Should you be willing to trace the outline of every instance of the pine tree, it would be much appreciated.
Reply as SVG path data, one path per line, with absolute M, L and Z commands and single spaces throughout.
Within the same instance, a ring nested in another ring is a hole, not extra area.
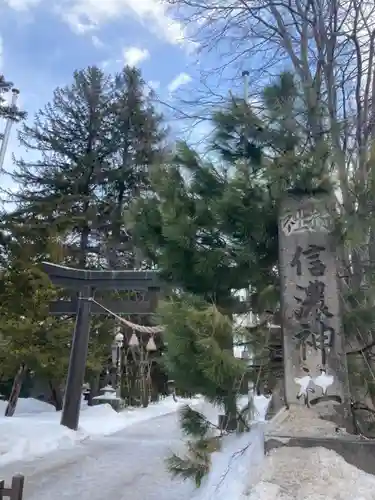
M 1 314 L 0 327 L 1 348 L 0 352 L 1 362 L 1 380 L 13 379 L 20 367 L 24 367 L 19 374 L 19 381 L 20 385 L 31 372 L 38 377 L 42 377 L 49 383 L 54 401 L 57 409 L 61 409 L 61 403 L 60 386 L 65 376 L 69 357 L 69 347 L 73 325 L 69 320 L 60 320 L 49 316 L 49 303 L 56 297 L 56 293 L 50 283 L 48 278 L 41 270 L 39 263 L 47 254 L 54 255 L 58 249 L 58 243 L 52 238 L 46 240 L 45 234 L 42 241 L 38 241 L 38 234 L 34 239 L 21 228 L 2 243 L 2 252 L 4 260 L 0 283 L 0 310 Z
M 12 200 L 17 206 L 10 214 L 4 214 L 2 224 L 3 234 L 22 235 L 22 241 L 33 248 L 27 261 L 22 261 L 20 269 L 28 269 L 44 260 L 80 267 L 133 266 L 135 254 L 129 231 L 123 227 L 123 213 L 135 196 L 141 196 L 149 189 L 148 168 L 161 152 L 165 134 L 161 123 L 162 119 L 154 110 L 144 91 L 144 82 L 137 70 L 125 68 L 119 76 L 107 76 L 96 67 L 75 72 L 71 85 L 55 90 L 52 101 L 38 113 L 33 123 L 24 126 L 20 134 L 21 144 L 39 155 L 38 161 L 18 160 L 12 178 L 18 186 Z M 113 318 L 94 317 L 92 321 L 87 370 L 95 379 L 107 360 L 113 326 Z M 67 358 L 61 355 L 61 367 L 54 371 L 62 377 L 65 372 Z M 51 255 L 48 246 L 52 237 L 60 252 Z M 73 329 L 72 318 L 64 318 L 69 337 Z M 18 337 L 25 339 L 27 331 L 31 334 L 31 326 L 25 325 L 25 334 Z M 59 318 L 48 318 L 47 323 L 59 324 Z M 45 350 L 50 349 L 53 358 L 53 345 L 46 343 Z M 30 322 L 34 324 L 33 311 L 30 311 Z M 43 375 L 47 372 L 39 367 L 37 372 Z M 17 294 L 18 286 L 15 280 L 14 287 Z M 6 270 L 12 264 L 5 262 Z M 33 342 L 39 347 L 36 337 Z
M 137 204 L 134 231 L 145 255 L 159 266 L 164 279 L 185 291 L 200 297 L 209 305 L 213 304 L 228 317 L 231 324 L 217 349 L 210 353 L 213 367 L 217 363 L 221 370 L 230 369 L 233 359 L 233 315 L 248 310 L 248 305 L 241 302 L 234 292 L 252 285 L 254 293 L 267 284 L 275 284 L 276 276 L 273 267 L 277 259 L 277 225 L 272 204 L 265 210 L 269 196 L 266 184 L 254 184 L 252 179 L 242 167 L 229 175 L 226 170 L 202 159 L 186 145 L 180 145 L 176 156 L 169 164 L 156 167 L 152 178 L 155 197 L 142 200 Z M 184 343 L 173 326 L 173 314 L 166 316 L 162 314 L 162 323 L 173 329 L 177 354 L 171 370 L 171 378 L 177 378 L 177 369 L 183 372 L 186 367 L 183 360 L 190 360 L 191 373 L 185 380 L 192 393 L 198 389 L 192 374 L 196 373 L 197 379 L 202 381 L 199 391 L 209 398 L 212 393 L 207 380 L 196 366 L 194 344 Z M 225 386 L 226 396 L 216 385 L 216 390 L 225 406 L 227 419 L 232 422 L 237 416 L 234 385 L 235 379 L 231 378 L 232 383 Z M 172 337 L 168 342 L 168 349 L 172 349 Z M 208 319 L 206 329 L 211 329 Z
M 148 166 L 161 158 L 165 133 L 162 124 L 162 117 L 156 113 L 144 90 L 144 83 L 138 70 L 131 68 L 124 68 L 123 72 L 113 77 L 106 75 L 95 66 L 75 73 L 73 84 L 55 91 L 52 102 L 38 113 L 33 125 L 25 125 L 20 136 L 21 142 L 25 147 L 40 153 L 42 159 L 31 162 L 19 160 L 12 178 L 19 187 L 13 198 L 18 208 L 11 214 L 11 218 L 40 231 L 52 225 L 63 240 L 66 252 L 65 262 L 82 267 L 100 264 L 116 266 L 120 257 L 122 266 L 133 267 L 134 261 L 130 232 L 124 226 L 124 214 L 130 202 L 142 195 L 150 188 L 148 177 Z
M 101 227 L 105 244 L 106 254 L 110 268 L 123 267 L 131 269 L 140 265 L 140 257 L 133 245 L 130 228 L 126 225 L 124 216 L 129 210 L 131 204 L 134 200 L 144 196 L 151 190 L 149 175 L 150 166 L 162 160 L 166 131 L 163 126 L 163 117 L 156 112 L 150 98 L 145 90 L 145 83 L 139 71 L 133 67 L 125 67 L 121 73 L 115 75 L 113 86 L 113 92 L 111 140 L 115 147 L 113 157 L 105 170 L 105 179 Z
M 229 405 L 228 396 L 243 376 L 245 372 L 245 366 L 242 361 L 234 358 L 228 346 L 228 339 L 232 339 L 233 325 L 229 317 L 222 315 L 214 305 L 210 305 L 196 297 L 183 295 L 182 297 L 173 299 L 162 304 L 159 309 L 162 324 L 165 325 L 165 340 L 168 347 L 167 366 L 178 387 L 184 391 L 203 394 L 210 401 L 215 404 L 225 404 Z
M 55 91 L 52 102 L 37 114 L 33 125 L 25 125 L 20 134 L 21 145 L 40 154 L 41 160 L 28 162 L 21 160 L 17 162 L 16 168 L 12 176 L 14 181 L 19 187 L 13 198 L 18 207 L 9 217 L 14 221 L 27 225 L 32 231 L 44 231 L 52 226 L 61 237 L 66 249 L 65 261 L 83 267 L 87 265 L 92 242 L 90 239 L 98 217 L 97 196 L 104 182 L 103 167 L 113 152 L 110 145 L 110 124 L 108 119 L 111 103 L 111 88 L 109 79 L 99 70 L 95 67 L 74 73 L 73 85 Z
M 0 245 L 0 253 L 2 257 L 2 271 L 0 283 L 0 340 L 0 350 L 1 366 L 0 379 L 2 383 L 13 378 L 20 366 L 24 366 L 23 381 L 31 375 L 48 383 L 52 401 L 59 411 L 62 406 L 62 392 L 67 371 L 74 324 L 74 318 L 68 316 L 60 317 L 51 316 L 49 312 L 50 303 L 58 298 L 60 292 L 52 286 L 47 275 L 41 269 L 41 262 L 46 260 L 60 262 L 64 255 L 60 237 L 50 232 L 30 232 L 28 226 L 11 224 Z M 109 326 L 113 326 L 113 320 L 102 320 L 95 318 L 92 322 L 92 329 L 86 366 L 88 375 L 95 377 L 102 369 L 107 360 L 110 342 L 109 335 Z
M 259 313 L 276 312 L 279 306 L 277 213 L 279 201 L 287 188 L 291 187 L 308 190 L 327 182 L 324 143 L 320 152 L 313 152 L 306 140 L 307 132 L 300 124 L 298 89 L 291 75 L 285 74 L 263 90 L 263 112 L 257 113 L 242 100 L 230 100 L 225 108 L 213 114 L 216 133 L 212 144 L 213 162 L 201 157 L 185 144 L 178 145 L 176 154 L 169 162 L 155 168 L 152 179 L 155 196 L 139 202 L 135 209 L 135 235 L 150 259 L 158 265 L 164 278 L 184 291 L 196 295 L 232 319 L 234 315 L 249 310 L 249 304 L 240 302 L 236 293 L 243 289 L 250 289 L 252 310 Z M 212 390 L 209 381 L 202 373 L 196 358 L 197 354 L 195 344 L 183 339 L 176 331 L 182 330 L 183 318 L 178 329 L 174 325 L 176 320 L 171 313 L 161 318 L 172 332 L 167 345 L 173 346 L 173 361 L 171 371 L 173 378 L 191 366 L 189 378 L 178 377 L 182 384 L 189 384 L 209 398 Z M 226 345 L 221 344 L 219 351 L 211 350 L 213 365 L 229 367 L 231 363 L 223 364 L 221 357 L 224 351 L 232 351 L 233 332 L 227 331 Z M 265 324 L 247 334 L 255 350 L 264 350 Z M 187 323 L 192 324 L 192 309 L 186 308 L 182 315 Z M 313 155 L 321 159 L 317 168 Z M 181 313 L 175 305 L 177 318 Z M 259 333 L 264 336 L 259 343 Z M 201 336 L 198 328 L 195 335 Z M 172 347 L 168 356 L 172 357 Z
M 233 99 L 227 102 L 227 106 L 214 113 L 213 118 L 216 131 L 213 147 L 225 161 L 232 163 L 240 159 L 246 163 L 246 167 L 256 178 L 256 183 L 264 182 L 272 189 L 271 198 L 276 204 L 287 188 L 306 192 L 317 189 L 332 190 L 332 184 L 328 159 L 329 146 L 322 135 L 319 141 L 312 137 L 306 111 L 300 98 L 301 92 L 299 82 L 291 73 L 285 72 L 263 89 L 261 102 L 254 108 L 242 99 Z M 325 119 L 321 115 L 321 110 L 317 108 L 316 121 Z

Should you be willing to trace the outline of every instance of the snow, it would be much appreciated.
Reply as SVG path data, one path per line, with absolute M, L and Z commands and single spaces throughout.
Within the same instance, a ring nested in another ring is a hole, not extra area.
M 308 427 L 315 434 L 327 436 L 337 435 L 335 424 L 312 416 L 312 412 L 301 407 L 288 414 L 286 419 L 277 419 L 278 415 L 270 422 L 264 422 L 270 398 L 254 395 L 255 416 L 258 422 L 253 424 L 250 432 L 239 435 L 230 435 L 224 438 L 222 451 L 212 454 L 212 464 L 210 472 L 203 482 L 201 488 L 192 496 L 194 500 L 374 500 L 375 476 L 366 473 L 349 464 L 339 455 L 333 451 L 322 447 L 312 448 L 284 447 L 273 449 L 266 458 L 264 454 L 264 432 L 270 437 L 270 431 L 287 435 L 294 431 L 294 433 L 305 432 Z
M 267 411 L 271 401 L 272 396 L 266 397 L 267 396 L 260 394 L 262 395 L 253 395 L 254 413 L 254 420 L 258 422 L 264 422 L 266 421 L 266 417 Z
M 16 408 L 16 415 L 27 414 L 36 414 L 46 412 L 51 412 L 56 413 L 55 407 L 48 403 L 31 398 L 19 398 Z M 7 404 L 7 401 L 0 401 L 0 414 L 4 415 Z
M 203 482 L 201 486 L 193 497 L 193 500 L 242 500 L 246 482 L 250 480 L 251 472 L 255 473 L 258 467 L 264 461 L 264 439 L 262 425 L 256 425 L 251 431 L 238 436 L 234 434 L 224 437 L 223 450 L 212 454 L 212 463 L 210 472 Z
M 275 424 L 270 426 L 270 431 L 266 433 L 270 437 L 273 435 L 277 436 L 310 437 L 330 437 L 337 436 L 337 425 L 335 422 L 322 418 L 323 414 L 319 414 L 304 406 L 297 406 L 286 414 L 286 418 Z M 341 435 L 346 433 L 344 429 L 340 429 Z
M 93 437 L 107 436 L 115 433 L 131 425 L 175 412 L 184 405 L 189 404 L 194 405 L 200 402 L 202 398 L 184 399 L 179 399 L 177 403 L 170 396 L 157 403 L 152 404 L 145 408 L 126 409 L 119 413 L 115 412 L 108 403 L 92 407 L 82 405 L 79 428 L 77 432 L 60 425 L 61 413 L 55 411 L 53 406 L 31 398 L 18 400 L 15 416 L 11 417 L 0 416 L 0 466 L 17 460 L 29 460 L 60 449 L 67 449 L 78 443 Z M 0 411 L 3 416 L 7 403 L 0 400 Z
M 331 450 L 323 448 L 290 448 L 284 447 L 272 450 L 265 463 L 260 474 L 259 481 L 248 491 L 248 495 L 241 497 L 250 500 L 374 500 L 375 476 L 366 473 L 349 464 L 339 455 Z
M 120 397 L 116 396 L 116 394 L 112 392 L 104 392 L 104 394 L 102 394 L 93 398 L 95 400 L 101 400 L 116 401 L 120 401 L 121 399 Z
M 167 469 L 165 461 L 171 454 L 172 448 L 177 454 L 184 451 L 184 435 L 181 431 L 178 413 L 174 412 L 151 420 L 146 420 L 127 427 L 113 435 L 88 439 L 65 450 L 60 449 L 34 460 L 13 462 L 0 468 L 0 477 L 9 484 L 13 475 L 20 472 L 26 477 L 25 500 L 69 500 L 79 498 L 79 500 L 102 500 L 106 498 L 120 500 L 191 500 L 195 490 L 194 482 L 173 478 Z M 198 407 L 204 411 L 210 406 L 205 402 L 201 402 Z
M 131 486 L 136 499 L 195 500 L 374 500 L 375 477 L 347 463 L 340 455 L 324 448 L 292 448 L 284 447 L 271 450 L 268 456 L 264 457 L 264 435 L 306 432 L 307 423 L 321 435 L 332 435 L 335 430 L 334 423 L 312 418 L 311 413 L 302 408 L 289 414 L 283 421 L 264 422 L 270 398 L 253 394 L 255 420 L 252 424 L 250 432 L 224 436 L 222 450 L 212 454 L 212 468 L 198 490 L 192 484 L 172 482 L 165 468 L 164 458 L 169 455 L 171 444 L 182 445 L 176 411 L 186 404 L 201 406 L 204 413 L 217 415 L 217 408 L 211 408 L 199 398 L 189 400 L 179 399 L 177 403 L 170 397 L 146 408 L 127 409 L 117 414 L 107 403 L 93 407 L 82 406 L 79 431 L 75 432 L 59 425 L 60 416 L 50 404 L 31 399 L 20 399 L 15 416 L 11 418 L 0 417 L 0 466 L 19 467 L 14 461 L 25 460 L 22 469 L 27 476 L 30 500 L 57 498 L 63 489 L 66 499 L 78 492 L 82 499 L 99 500 L 102 490 L 94 480 L 106 481 L 106 489 L 113 483 L 113 495 Z M 45 455 L 44 462 L 34 464 L 33 458 Z M 42 475 L 40 466 L 48 470 L 50 460 L 52 471 Z M 6 403 L 0 401 L 0 412 L 4 414 Z M 149 425 L 148 420 L 163 416 Z M 241 398 L 241 403 L 246 404 L 247 398 Z M 104 437 L 117 433 L 113 438 Z M 41 486 L 41 474 L 45 479 Z M 92 480 L 92 490 L 88 487 Z M 82 481 L 85 476 L 89 482 Z
M 249 394 L 253 400 L 254 410 L 254 420 L 250 431 L 239 435 L 231 434 L 223 438 L 223 447 L 221 451 L 212 454 L 212 462 L 211 469 L 207 477 L 203 481 L 201 486 L 192 499 L 197 500 L 238 500 L 242 499 L 245 486 L 264 460 L 264 428 L 267 410 L 272 397 L 267 397 L 263 395 Z M 240 406 L 244 405 L 248 402 L 248 397 L 241 398 L 239 402 Z

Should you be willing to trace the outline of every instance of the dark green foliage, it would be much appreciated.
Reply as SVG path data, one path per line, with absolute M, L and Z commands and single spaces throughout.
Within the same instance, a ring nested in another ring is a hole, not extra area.
M 176 454 L 172 454 L 166 461 L 167 467 L 173 476 L 180 477 L 185 480 L 188 479 L 193 479 L 197 488 L 200 487 L 203 479 L 209 472 L 211 464 L 211 454 L 221 449 L 221 436 L 214 436 L 209 433 L 211 426 L 204 416 L 192 410 L 190 412 L 184 411 L 181 416 L 181 423 L 185 431 L 195 439 L 189 440 L 186 444 L 187 449 L 185 455 L 182 457 Z
M 209 472 L 211 463 L 211 453 L 220 449 L 220 442 L 218 438 L 213 438 L 209 439 L 201 439 L 194 442 L 189 441 L 187 444 L 187 454 L 183 457 L 174 454 L 166 460 L 167 467 L 169 471 L 174 476 L 182 478 L 184 480 L 193 479 L 197 488 L 201 487 L 202 480 L 207 474 Z
M 168 347 L 166 363 L 167 367 L 177 386 L 183 390 L 202 394 L 213 402 L 224 403 L 228 393 L 232 391 L 245 372 L 245 367 L 243 363 L 233 357 L 232 346 L 233 325 L 229 318 L 221 314 L 214 305 L 208 306 L 205 302 L 191 297 L 183 296 L 182 298 L 171 301 L 165 302 L 159 307 L 160 322 L 165 326 L 165 340 Z
M 189 405 L 185 405 L 180 411 L 180 416 L 181 428 L 185 434 L 196 438 L 200 438 L 204 437 L 212 426 L 212 425 L 205 416 L 201 413 L 197 411 L 192 409 Z
M 124 214 L 128 212 L 133 201 L 148 195 L 151 189 L 149 171 L 152 166 L 162 161 L 166 144 L 167 131 L 163 126 L 163 117 L 155 111 L 150 98 L 145 93 L 145 83 L 139 71 L 133 68 L 126 67 L 120 74 L 116 75 L 113 83 L 112 108 L 111 141 L 113 152 L 109 164 L 104 169 L 103 200 L 99 205 L 99 212 L 103 213 L 105 217 L 101 224 L 102 237 L 105 242 L 110 268 L 140 267 L 140 256 L 134 250 L 134 246 L 129 228 L 124 222 L 126 218 Z
M 165 279 L 217 305 L 229 314 L 237 311 L 240 306 L 232 291 L 245 288 L 253 281 L 255 291 L 256 281 L 274 283 L 274 272 L 271 267 L 277 260 L 277 238 L 276 207 L 270 199 L 266 184 L 258 184 L 249 176 L 245 167 L 239 166 L 230 177 L 223 169 L 201 159 L 185 144 L 181 144 L 177 150 L 177 155 L 170 164 L 156 167 L 151 181 L 156 197 L 140 201 L 134 209 L 135 226 L 134 233 L 140 246 L 150 259 L 157 263 Z
M 220 450 L 222 434 L 218 435 L 214 435 L 211 431 L 217 427 L 212 425 L 204 415 L 188 406 L 185 406 L 180 412 L 180 420 L 182 429 L 186 435 L 190 436 L 194 439 L 187 442 L 187 451 L 183 458 L 175 454 L 167 459 L 167 467 L 173 476 L 182 477 L 184 480 L 193 478 L 197 487 L 201 486 L 202 479 L 206 476 L 210 469 L 211 461 L 211 454 L 216 451 Z
M 21 144 L 29 149 L 40 152 L 41 159 L 33 162 L 18 161 L 12 178 L 21 188 L 15 193 L 14 200 L 17 204 L 17 208 L 10 217 L 21 224 L 27 224 L 30 230 L 41 231 L 53 227 L 65 242 L 69 261 L 85 267 L 91 227 L 97 227 L 98 217 L 95 192 L 103 184 L 102 165 L 108 161 L 111 150 L 109 145 L 110 123 L 107 117 L 110 110 L 110 81 L 97 67 L 74 73 L 74 81 L 71 86 L 59 89 L 54 92 L 53 101 L 38 113 L 32 125 L 25 125 L 20 135 Z
M 164 164 L 155 166 L 150 182 L 155 194 L 133 206 L 134 234 L 145 254 L 160 268 L 163 277 L 174 287 L 194 295 L 195 301 L 183 295 L 164 304 L 160 311 L 161 321 L 166 327 L 166 339 L 168 344 L 167 363 L 172 378 L 181 389 L 201 393 L 212 401 L 224 403 L 226 410 L 233 414 L 234 387 L 246 370 L 245 365 L 234 359 L 232 351 L 233 339 L 237 334 L 232 323 L 233 315 L 250 310 L 260 313 L 277 311 L 279 306 L 278 245 L 278 206 L 287 189 L 296 189 L 310 192 L 315 189 L 332 189 L 326 146 L 323 138 L 318 142 L 310 140 L 308 124 L 298 84 L 292 74 L 285 73 L 263 90 L 260 112 L 240 99 L 231 99 L 225 107 L 213 113 L 214 135 L 211 146 L 213 160 L 200 156 L 185 143 L 178 144 L 174 155 Z M 264 337 L 265 327 L 243 334 L 258 356 L 266 359 L 267 348 Z M 241 302 L 235 292 L 249 289 L 249 301 Z M 220 312 L 227 317 L 227 324 L 222 316 L 218 320 Z M 251 376 L 257 378 L 253 370 Z
M 299 84 L 292 74 L 285 72 L 276 81 L 263 90 L 261 102 L 258 103 L 256 111 L 242 100 L 236 99 L 229 101 L 226 108 L 214 114 L 213 119 L 218 130 L 213 145 L 226 161 L 233 163 L 242 158 L 246 163 L 249 173 L 257 176 L 257 181 L 265 183 L 270 187 L 273 199 L 277 201 L 287 189 L 299 189 L 305 192 L 317 188 L 332 189 L 331 175 L 331 166 L 328 161 L 328 145 L 322 136 L 318 141 L 311 135 L 311 129 L 306 117 L 306 110 L 300 96 Z M 320 110 L 316 108 L 316 120 L 320 119 Z
M 121 260 L 132 267 L 134 258 L 134 250 L 129 232 L 123 225 L 123 215 L 129 203 L 149 189 L 148 168 L 162 153 L 164 132 L 160 126 L 161 117 L 156 114 L 144 91 L 144 83 L 138 71 L 130 68 L 125 68 L 122 73 L 111 78 L 96 67 L 90 67 L 85 70 L 75 72 L 73 83 L 69 86 L 56 89 L 51 103 L 38 113 L 32 125 L 25 125 L 20 135 L 21 143 L 29 149 L 40 153 L 40 159 L 32 162 L 18 161 L 12 177 L 19 187 L 12 200 L 18 205 L 9 218 L 38 231 L 54 228 L 64 242 L 65 262 L 82 266 L 93 265 L 100 255 L 113 267 Z
M 0 331 L 6 338 L 1 357 L 10 361 L 5 367 L 11 375 L 16 370 L 18 362 L 26 362 L 37 374 L 47 378 L 55 376 L 61 384 L 66 373 L 74 318 L 53 318 L 48 315 L 48 301 L 57 295 L 45 275 L 37 279 L 38 264 L 44 260 L 80 267 L 134 267 L 137 255 L 129 228 L 124 226 L 124 214 L 133 200 L 146 194 L 150 188 L 149 167 L 163 156 L 166 133 L 162 124 L 162 117 L 157 113 L 145 91 L 145 85 L 138 70 L 127 67 L 117 75 L 107 75 L 95 66 L 74 73 L 71 84 L 55 90 L 51 102 L 36 114 L 35 119 L 22 127 L 20 134 L 21 144 L 34 153 L 25 160 L 18 159 L 11 178 L 16 185 L 11 198 L 14 205 L 11 212 L 2 214 L 0 243 L 1 247 L 0 258 L 4 271 L 0 289 L 2 312 Z M 102 316 L 93 318 L 87 366 L 88 375 L 96 375 L 102 370 L 109 356 L 114 324 L 113 320 Z

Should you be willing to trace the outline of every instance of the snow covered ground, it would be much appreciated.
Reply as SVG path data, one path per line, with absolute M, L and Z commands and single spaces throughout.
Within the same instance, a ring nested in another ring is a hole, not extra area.
M 262 500 L 375 500 L 375 476 L 366 473 L 347 463 L 341 456 L 334 452 L 321 447 L 308 449 L 284 447 L 272 450 L 261 469 L 257 483 L 245 490 L 243 496 L 235 499 Z
M 322 447 L 311 448 L 281 447 L 272 450 L 258 470 L 256 481 L 248 482 L 240 499 L 255 500 L 374 500 L 375 476 L 368 474 L 348 463 L 337 453 Z M 285 418 L 267 428 L 267 435 L 337 437 L 337 427 L 335 423 L 321 418 L 305 407 L 297 407 L 292 411 L 287 413 Z M 342 428 L 340 434 L 346 434 Z
M 134 423 L 114 434 L 104 436 L 95 436 L 63 449 L 58 449 L 40 457 L 25 461 L 12 462 L 0 467 L 0 478 L 9 483 L 13 474 L 20 472 L 26 477 L 24 500 L 100 500 L 104 498 L 119 500 L 191 500 L 195 490 L 193 482 L 172 479 L 166 467 L 165 460 L 173 451 L 182 452 L 184 446 L 177 412 Z
M 56 412 L 52 405 L 31 398 L 18 400 L 16 415 L 10 418 L 3 416 L 6 408 L 6 402 L 0 400 L 0 466 L 13 461 L 33 459 L 55 450 L 69 448 L 80 442 L 91 438 L 110 435 L 137 423 L 175 412 L 185 404 L 196 404 L 202 399 L 196 398 L 191 400 L 179 399 L 176 404 L 172 397 L 168 397 L 146 408 L 127 409 L 119 413 L 115 412 L 108 404 L 89 407 L 83 403 L 82 407 L 79 428 L 76 432 L 60 425 L 61 412 Z
M 213 454 L 211 471 L 199 490 L 193 495 L 193 500 L 375 500 L 375 476 L 366 473 L 349 464 L 339 455 L 333 451 L 321 447 L 304 449 L 295 447 L 274 448 L 266 458 L 264 454 L 264 433 L 289 435 L 293 432 L 299 434 L 308 431 L 325 436 L 337 435 L 335 423 L 312 417 L 311 411 L 301 408 L 281 419 L 275 418 L 275 423 L 263 422 L 267 406 L 266 398 L 255 396 L 254 402 L 258 414 L 256 419 L 261 422 L 253 425 L 251 432 L 239 436 L 231 435 L 224 439 L 223 451 Z
M 169 398 L 146 409 L 127 410 L 119 414 L 106 405 L 91 408 L 83 407 L 79 431 L 75 433 L 59 425 L 60 416 L 50 405 L 33 400 L 20 400 L 15 418 L 0 417 L 0 476 L 8 482 L 14 473 L 21 472 L 26 476 L 25 499 L 30 500 L 62 500 L 78 497 L 82 500 L 102 500 L 103 496 L 120 500 L 228 500 L 374 500 L 375 476 L 367 474 L 346 463 L 339 455 L 324 448 L 280 448 L 272 450 L 268 456 L 264 457 L 263 432 L 286 430 L 288 426 L 305 425 L 304 414 L 273 426 L 264 420 L 268 402 L 263 396 L 254 396 L 256 413 L 251 432 L 238 435 L 225 436 L 222 451 L 213 454 L 211 471 L 198 491 L 192 482 L 172 479 L 165 466 L 165 460 L 172 451 L 183 452 L 183 441 L 176 410 L 186 403 L 191 403 L 211 419 L 217 418 L 217 410 L 200 399 L 175 401 Z M 329 435 L 331 424 L 317 422 L 320 430 Z M 5 403 L 0 402 L 0 413 L 5 409 Z
M 51 408 L 45 408 L 42 403 L 22 400 L 16 417 L 0 419 L 0 430 L 2 437 L 7 435 L 8 447 L 14 439 L 19 443 L 18 452 L 12 446 L 0 462 L 0 476 L 8 482 L 14 473 L 21 472 L 26 476 L 25 499 L 30 500 L 60 500 L 78 497 L 82 500 L 102 500 L 103 496 L 120 500 L 206 500 L 214 497 L 218 500 L 237 500 L 237 493 L 244 488 L 236 475 L 248 477 L 249 460 L 243 461 L 241 454 L 232 459 L 239 446 L 245 447 L 248 459 L 256 447 L 255 439 L 252 446 L 248 446 L 256 432 L 244 434 L 239 439 L 236 435 L 228 436 L 223 453 L 216 453 L 213 459 L 213 473 L 207 479 L 201 489 L 197 490 L 193 482 L 173 479 L 166 469 L 165 459 L 173 452 L 183 453 L 184 445 L 176 409 L 190 401 L 181 400 L 176 404 L 169 399 L 148 409 L 135 410 L 118 415 L 106 406 L 83 409 L 81 417 L 81 438 L 71 438 L 72 432 L 58 425 L 59 417 Z M 217 417 L 218 410 L 201 400 L 193 400 L 195 407 L 206 414 L 213 422 Z M 16 422 L 13 429 L 5 430 L 5 425 L 12 425 L 8 422 Z M 264 417 L 260 403 L 258 419 Z M 16 432 L 24 432 L 24 436 L 17 439 Z M 229 462 L 230 472 L 222 476 Z M 45 447 L 50 443 L 51 448 L 40 449 L 43 442 Z M 59 444 L 56 433 L 62 438 Z M 22 460 L 15 463 L 16 456 Z M 116 428 L 121 430 L 112 434 Z M 264 409 L 264 400 L 260 399 Z

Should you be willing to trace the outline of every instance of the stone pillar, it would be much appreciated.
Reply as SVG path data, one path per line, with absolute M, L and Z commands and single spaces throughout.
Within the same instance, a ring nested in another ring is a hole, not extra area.
M 340 304 L 336 271 L 336 245 L 332 233 L 333 227 L 332 212 L 329 207 L 331 198 L 328 194 L 301 195 L 290 193 L 282 203 L 279 221 L 279 229 L 282 323 L 284 343 L 285 391 L 286 402 L 290 405 L 297 404 L 312 407 L 323 403 L 334 404 L 347 403 L 349 397 L 347 368 L 343 345 L 342 328 L 340 317 Z

